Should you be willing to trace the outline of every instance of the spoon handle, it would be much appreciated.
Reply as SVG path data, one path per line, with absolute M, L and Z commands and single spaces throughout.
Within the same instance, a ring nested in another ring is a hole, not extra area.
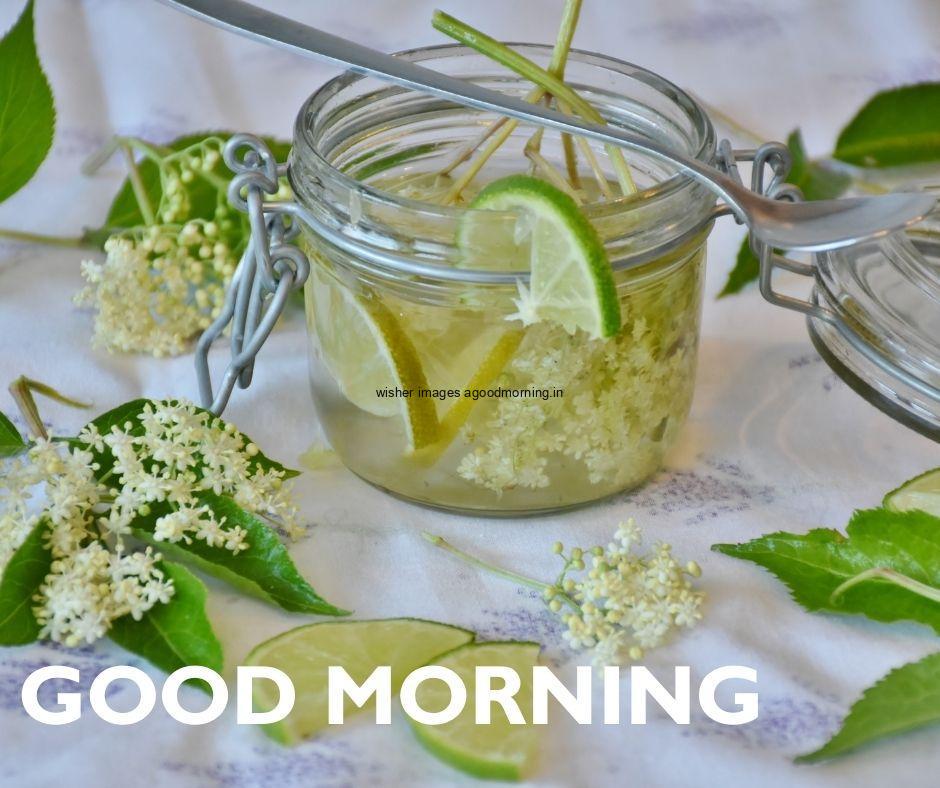
M 717 170 L 648 139 L 614 127 L 601 126 L 559 113 L 540 104 L 533 104 L 380 52 L 238 0 L 161 0 L 166 4 L 184 11 L 202 20 L 261 42 L 304 55 L 326 60 L 359 73 L 372 75 L 399 85 L 470 107 L 494 112 L 524 121 L 533 121 L 545 126 L 645 153 L 675 166 L 682 172 L 704 184 L 727 202 L 741 220 L 749 223 L 748 202 L 757 196 Z

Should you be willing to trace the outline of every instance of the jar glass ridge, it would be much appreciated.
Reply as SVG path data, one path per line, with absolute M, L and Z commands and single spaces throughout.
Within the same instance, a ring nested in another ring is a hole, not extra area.
M 485 129 L 495 116 L 346 73 L 323 86 L 303 106 L 297 120 L 288 173 L 302 215 L 302 238 L 313 267 L 306 289 L 313 399 L 325 432 L 344 463 L 362 478 L 401 497 L 447 509 L 490 514 L 536 513 L 582 504 L 638 485 L 658 468 L 688 412 L 694 384 L 705 247 L 716 200 L 705 188 L 639 153 L 627 156 L 640 192 L 620 199 L 588 202 L 583 209 L 605 244 L 614 271 L 623 322 L 621 334 L 604 341 L 545 322 L 525 327 L 509 318 L 529 272 L 506 264 L 475 265 L 454 243 L 458 224 L 470 208 L 435 203 L 447 181 L 433 177 Z M 612 122 L 671 145 L 710 164 L 715 156 L 715 134 L 704 111 L 680 89 L 645 69 L 592 53 L 572 51 L 565 79 Z M 428 390 L 427 402 L 371 397 L 365 371 L 345 369 L 343 343 L 356 340 L 343 321 L 367 328 L 394 359 L 401 378 Z M 524 97 L 532 86 L 469 49 L 448 45 L 403 54 L 435 69 Z M 533 130 L 521 125 L 492 160 L 490 179 L 520 171 L 528 165 L 521 148 Z M 514 43 L 527 57 L 546 65 L 552 48 Z M 558 135 L 545 135 L 541 152 L 551 161 L 562 162 Z M 487 221 L 516 224 L 518 216 L 488 213 Z M 596 156 L 606 166 L 603 147 Z

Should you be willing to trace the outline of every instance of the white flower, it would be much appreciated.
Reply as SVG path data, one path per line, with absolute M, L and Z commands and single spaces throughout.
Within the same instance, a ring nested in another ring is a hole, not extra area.
M 610 491 L 639 483 L 658 466 L 662 453 L 672 441 L 690 405 L 696 354 L 695 345 L 698 265 L 689 264 L 684 271 L 652 284 L 641 292 L 624 296 L 621 306 L 625 325 L 617 335 L 608 339 L 592 339 L 583 331 L 569 333 L 562 325 L 539 320 L 533 297 L 522 281 L 517 282 L 516 312 L 507 317 L 529 326 L 519 348 L 502 373 L 499 383 L 507 388 L 561 390 L 562 396 L 546 400 L 501 398 L 493 408 L 479 409 L 462 432 L 471 449 L 456 470 L 462 478 L 498 493 L 517 487 L 540 488 L 552 483 L 569 486 L 581 477 Z M 569 468 L 563 478 L 549 478 L 544 469 L 552 466 Z
M 172 224 L 114 235 L 105 244 L 106 260 L 102 263 L 83 261 L 81 270 L 86 282 L 85 288 L 75 296 L 76 303 L 96 309 L 94 344 L 111 351 L 144 352 L 159 357 L 179 354 L 185 351 L 191 338 L 206 328 L 221 310 L 227 286 L 238 262 L 236 251 L 221 243 L 214 245 L 210 260 L 201 259 L 199 253 L 205 233 L 205 222 L 194 221 L 180 227 Z
M 53 559 L 50 571 L 33 600 L 42 637 L 72 646 L 102 638 L 115 619 L 128 615 L 138 620 L 156 604 L 168 603 L 174 588 L 158 567 L 160 556 L 151 549 L 128 551 L 125 542 L 136 520 L 153 516 L 153 537 L 160 541 L 189 544 L 196 540 L 235 554 L 250 548 L 247 530 L 216 515 L 200 498 L 208 490 L 234 499 L 255 514 L 278 521 L 289 531 L 299 530 L 283 471 L 266 465 L 257 448 L 232 426 L 187 402 L 169 401 L 146 405 L 139 417 L 115 426 L 104 436 L 92 425 L 81 432 L 75 444 L 39 439 L 24 456 L 0 460 L 0 572 L 40 521 Z M 98 476 L 100 455 L 114 457 L 113 468 Z
M 37 596 L 38 605 L 33 609 L 41 628 L 41 636 L 70 646 L 93 642 L 106 634 L 113 620 L 129 614 L 138 621 L 154 604 L 168 602 L 173 592 L 173 585 L 155 565 L 161 558 L 149 548 L 144 552 L 127 555 L 112 553 L 99 542 L 93 542 L 55 560 Z
M 674 628 L 694 626 L 702 617 L 703 593 L 693 589 L 689 578 L 701 575 L 697 564 L 691 562 L 683 569 L 673 557 L 669 545 L 659 543 L 651 554 L 643 556 L 632 552 L 640 537 L 639 530 L 632 519 L 618 526 L 614 539 L 605 550 L 599 546 L 584 552 L 575 547 L 566 558 L 556 545 L 555 552 L 561 555 L 566 564 L 561 580 L 551 587 L 545 598 L 552 600 L 549 608 L 560 614 L 566 626 L 564 639 L 575 649 L 593 649 L 594 664 L 620 664 L 626 659 L 635 661 L 643 657 L 644 650 L 660 646 Z M 592 556 L 590 571 L 577 579 L 570 575 L 584 568 L 584 555 Z
M 540 318 L 537 308 L 537 302 L 532 296 L 530 291 L 520 278 L 516 280 L 518 297 L 513 299 L 517 311 L 505 317 L 506 321 L 521 321 L 524 326 L 528 326 L 539 322 Z

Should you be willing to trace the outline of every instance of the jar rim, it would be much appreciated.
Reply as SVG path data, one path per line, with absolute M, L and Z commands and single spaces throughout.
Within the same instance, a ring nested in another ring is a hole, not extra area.
M 622 59 L 585 49 L 571 48 L 570 55 L 602 62 L 605 67 L 614 66 L 623 74 L 639 80 L 656 89 L 680 108 L 692 110 L 688 114 L 700 136 L 698 149 L 686 155 L 707 163 L 713 161 L 716 151 L 715 131 L 708 112 L 685 90 L 656 72 Z M 341 90 L 369 77 L 352 71 L 345 71 L 321 85 L 302 104 L 295 121 L 295 140 L 303 139 L 310 153 L 318 159 L 322 166 L 331 170 L 336 178 L 347 185 L 405 205 L 433 205 L 436 209 L 457 215 L 468 210 L 465 206 L 437 205 L 383 191 L 353 178 L 335 167 L 320 153 L 308 127 L 303 122 L 308 113 Z M 586 209 L 598 205 L 610 206 L 649 199 L 671 193 L 694 181 L 679 171 L 667 179 L 644 189 L 635 194 L 588 204 Z M 420 63 L 440 54 L 475 56 L 479 52 L 456 42 L 400 50 L 392 55 Z M 505 43 L 508 47 L 541 50 L 551 53 L 553 47 L 546 44 L 510 41 Z
M 308 121 L 322 115 L 330 101 L 369 76 L 347 71 L 325 82 L 302 103 L 295 122 L 294 144 L 288 170 L 302 216 L 316 233 L 324 223 L 309 215 L 317 196 L 304 189 L 304 177 L 295 171 L 306 160 L 314 175 L 339 190 L 344 190 L 389 209 L 418 212 L 446 221 L 455 221 L 472 209 L 462 205 L 442 205 L 387 191 L 359 180 L 333 164 L 322 148 L 316 124 Z M 654 260 L 658 254 L 680 246 L 704 230 L 714 218 L 714 195 L 701 185 L 679 171 L 633 194 L 589 203 L 582 207 L 589 219 L 618 217 L 642 207 L 648 211 L 676 212 L 678 201 L 687 199 L 700 206 L 699 212 L 683 210 L 683 225 L 668 239 L 647 239 L 647 248 L 629 249 L 625 258 L 615 256 L 612 262 L 614 270 L 634 267 Z M 688 123 L 689 147 L 682 152 L 707 163 L 714 162 L 717 147 L 714 127 L 706 111 L 691 95 L 657 73 L 620 59 L 583 49 L 571 49 L 572 61 L 618 74 L 654 91 Z M 414 61 L 482 56 L 472 48 L 452 43 L 404 50 L 396 55 Z M 377 266 L 434 276 L 448 267 L 437 263 L 409 265 L 385 247 L 375 255 Z M 525 272 L 462 269 L 442 278 L 481 282 L 503 282 L 526 278 Z M 511 47 L 547 56 L 553 51 L 550 45 L 508 41 Z M 335 224 L 324 235 L 326 240 L 335 243 L 345 232 Z M 389 84 L 384 90 L 403 90 Z M 513 74 L 512 78 L 525 81 Z

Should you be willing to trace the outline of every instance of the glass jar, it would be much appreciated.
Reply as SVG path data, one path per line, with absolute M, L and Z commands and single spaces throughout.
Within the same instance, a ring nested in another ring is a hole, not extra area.
M 808 318 L 809 332 L 814 345 L 833 370 L 860 395 L 898 421 L 935 440 L 940 440 L 940 249 L 940 212 L 936 211 L 920 223 L 904 231 L 815 255 L 813 303 L 821 312 Z M 926 186 L 923 190 L 940 195 L 940 186 Z
M 455 245 L 457 226 L 471 210 L 463 205 L 441 205 L 440 193 L 451 181 L 437 175 L 496 117 L 347 73 L 319 89 L 300 109 L 288 171 L 295 198 L 306 215 L 300 233 L 312 266 L 305 293 L 310 343 L 310 378 L 315 406 L 328 439 L 344 463 L 365 480 L 396 495 L 423 504 L 471 513 L 502 514 L 537 513 L 579 505 L 634 487 L 656 472 L 688 414 L 694 385 L 706 239 L 713 219 L 715 198 L 708 190 L 640 153 L 627 157 L 640 191 L 635 195 L 585 204 L 584 211 L 604 242 L 613 268 L 623 325 L 615 337 L 600 340 L 547 321 L 527 326 L 511 318 L 529 273 L 511 260 L 478 262 Z M 715 133 L 705 112 L 682 90 L 651 72 L 608 57 L 573 50 L 565 78 L 609 120 L 710 163 L 715 159 Z M 522 97 L 532 86 L 462 46 L 442 46 L 402 54 L 434 69 Z M 487 166 L 492 178 L 526 169 L 523 146 L 534 130 L 522 124 Z M 551 47 L 516 45 L 523 54 L 544 66 L 551 58 Z M 546 134 L 541 153 L 552 162 L 563 162 L 559 138 Z M 487 221 L 515 227 L 520 216 L 488 212 Z M 611 171 L 602 146 L 593 151 L 605 171 Z

